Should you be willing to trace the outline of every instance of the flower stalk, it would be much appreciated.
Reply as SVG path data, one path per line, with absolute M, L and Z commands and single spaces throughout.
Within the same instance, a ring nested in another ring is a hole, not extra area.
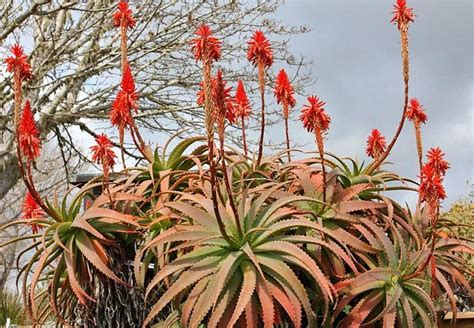
M 409 57 L 408 34 L 408 29 L 409 23 L 414 21 L 413 9 L 406 6 L 406 0 L 397 0 L 397 4 L 394 6 L 393 17 L 391 21 L 397 24 L 400 34 L 400 35 L 402 66 L 402 71 L 404 86 L 404 102 L 402 115 L 395 134 L 383 154 L 370 165 L 367 170 L 367 174 L 369 174 L 376 170 L 380 165 L 388 156 L 397 141 L 402 130 L 405 122 L 408 105 L 409 95 Z
M 259 142 L 258 146 L 257 167 L 260 166 L 263 154 L 263 148 L 265 129 L 265 67 L 270 67 L 273 63 L 273 55 L 270 43 L 264 35 L 262 31 L 255 31 L 252 37 L 248 43 L 249 48 L 248 49 L 247 58 L 253 65 L 257 67 L 258 73 L 259 88 L 261 101 L 261 124 Z
M 212 35 L 212 30 L 206 25 L 201 25 L 196 32 L 197 38 L 192 40 L 193 44 L 192 50 L 197 61 L 202 61 L 203 65 L 203 81 L 204 99 L 205 125 L 208 147 L 208 157 L 210 177 L 211 192 L 214 212 L 219 229 L 224 239 L 232 245 L 237 245 L 228 234 L 220 214 L 218 202 L 218 189 L 216 167 L 214 148 L 214 127 L 216 119 L 216 110 L 214 105 L 212 92 L 213 86 L 211 73 L 213 60 L 217 60 L 221 57 L 220 41 Z
M 310 96 L 306 99 L 308 100 L 308 104 L 304 106 L 300 118 L 303 123 L 303 126 L 310 132 L 314 133 L 317 146 L 321 161 L 321 168 L 323 180 L 323 202 L 327 201 L 326 200 L 326 174 L 324 158 L 324 139 L 323 135 L 326 133 L 329 128 L 330 123 L 331 119 L 328 114 L 324 110 L 324 105 L 327 104 L 315 96 Z
M 278 104 L 282 103 L 283 111 L 283 115 L 285 126 L 285 131 L 286 147 L 287 151 L 288 161 L 291 161 L 290 145 L 289 128 L 288 124 L 289 116 L 289 108 L 295 106 L 296 102 L 294 96 L 294 92 L 288 77 L 285 70 L 281 69 L 277 76 L 276 83 L 274 93 Z

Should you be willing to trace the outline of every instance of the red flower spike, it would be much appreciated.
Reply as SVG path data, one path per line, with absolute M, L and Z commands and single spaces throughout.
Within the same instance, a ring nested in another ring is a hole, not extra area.
M 32 77 L 31 68 L 27 61 L 27 57 L 24 53 L 23 49 L 20 45 L 16 44 L 11 47 L 12 56 L 5 58 L 5 62 L 7 65 L 7 71 L 12 72 L 18 71 L 21 80 L 27 80 Z
M 406 0 L 397 0 L 393 7 L 394 7 L 394 11 L 392 12 L 393 16 L 393 17 L 390 22 L 395 23 L 397 24 L 398 28 L 399 29 L 400 29 L 402 24 L 407 24 L 410 22 L 414 22 L 414 18 L 415 16 L 413 12 L 413 8 L 408 8 L 406 2 Z
M 304 126 L 309 132 L 313 132 L 318 123 L 323 133 L 329 129 L 329 125 L 331 121 L 330 117 L 328 116 L 323 107 L 326 103 L 322 101 L 316 96 L 309 96 L 307 99 L 309 103 L 308 105 L 305 105 L 300 116 L 300 120 L 302 121 Z
M 207 25 L 204 24 L 199 27 L 195 33 L 198 37 L 192 40 L 193 45 L 192 48 L 196 61 L 219 60 L 221 56 L 221 47 L 220 49 L 221 41 L 213 36 L 211 28 Z
M 434 170 L 436 174 L 440 176 L 444 176 L 445 175 L 447 170 L 450 166 L 450 164 L 446 161 L 444 159 L 445 154 L 443 153 L 441 149 L 437 147 L 438 148 L 432 148 L 427 152 L 428 161 L 427 165 L 431 166 Z
M 257 66 L 260 64 L 267 67 L 271 66 L 273 62 L 273 55 L 270 43 L 264 35 L 262 31 L 258 30 L 253 33 L 252 37 L 248 43 L 249 48 L 248 49 L 247 58 L 253 65 Z
M 135 85 L 129 64 L 127 63 L 124 67 L 122 79 L 121 84 L 121 89 L 117 95 L 116 99 L 113 103 L 112 108 L 109 115 L 111 120 L 112 125 L 116 126 L 122 131 L 126 127 L 132 123 L 132 117 L 131 110 L 135 109 L 136 112 L 138 107 L 137 101 L 139 97 L 137 91 L 136 93 Z
M 96 137 L 95 141 L 98 144 L 90 147 L 93 153 L 92 156 L 92 160 L 98 164 L 102 164 L 106 170 L 111 169 L 115 165 L 115 161 L 116 155 L 112 149 L 113 145 L 109 138 L 105 134 L 101 134 Z
M 26 220 L 42 219 L 43 218 L 45 214 L 43 210 L 41 208 L 36 202 L 34 198 L 31 194 L 30 192 L 27 192 L 25 196 L 23 205 L 22 214 L 22 218 Z M 39 226 L 35 223 L 31 223 L 30 225 L 33 233 L 36 234 L 39 230 Z
M 226 88 L 226 82 L 222 78 L 222 72 L 219 70 L 216 77 L 211 77 L 211 92 L 213 104 L 215 107 L 218 115 L 221 115 L 221 117 L 225 117 L 231 124 L 235 123 L 235 120 L 238 115 L 236 113 L 237 106 L 238 105 L 234 106 L 234 99 L 230 95 L 231 87 Z M 201 106 L 204 104 L 205 93 L 203 88 L 203 84 L 204 83 L 200 82 L 200 88 L 197 94 L 197 104 Z
M 279 71 L 277 76 L 275 89 L 274 92 L 278 104 L 282 103 L 288 105 L 289 107 L 293 107 L 296 105 L 296 101 L 294 95 L 293 87 L 291 85 L 286 71 L 283 69 Z
M 233 100 L 230 94 L 231 87 L 226 88 L 226 81 L 223 80 L 222 76 L 222 72 L 223 71 L 219 70 L 216 76 L 213 80 L 212 85 L 212 94 L 215 108 L 217 112 L 220 117 L 225 117 L 231 124 L 235 123 L 235 117 Z
M 19 123 L 18 130 L 19 145 L 20 149 L 22 155 L 27 157 L 31 161 L 35 160 L 39 156 L 40 152 L 41 142 L 39 136 L 39 131 L 35 123 L 29 100 L 27 100 L 24 107 L 21 119 Z
M 234 101 L 235 106 L 234 107 L 235 115 L 241 119 L 243 119 L 249 117 L 251 113 L 251 108 L 250 103 L 244 88 L 243 82 L 239 79 L 237 86 L 235 94 Z
M 118 9 L 113 15 L 114 26 L 119 27 L 123 24 L 124 24 L 126 28 L 133 28 L 136 24 L 136 22 L 132 16 L 132 12 L 130 8 L 129 7 L 127 2 L 122 0 L 118 3 L 117 8 Z
M 380 132 L 378 129 L 373 129 L 367 140 L 367 144 L 366 151 L 367 155 L 373 158 L 377 158 L 378 157 L 385 151 L 386 147 L 386 143 L 385 138 Z
M 135 84 L 131 71 L 130 65 L 127 62 L 124 68 L 121 83 L 121 87 L 122 91 L 126 94 L 127 98 L 127 102 L 131 110 L 132 109 L 137 109 L 138 107 L 137 103 L 136 102 L 138 98 L 138 94 L 136 91 Z
M 423 107 L 420 102 L 416 98 L 412 98 L 409 103 L 406 114 L 406 118 L 412 121 L 418 120 L 417 121 L 417 122 L 422 123 L 426 123 L 426 121 L 428 117 L 423 108 Z
M 421 181 L 419 189 L 420 195 L 422 201 L 426 201 L 431 205 L 429 206 L 435 207 L 439 200 L 446 198 L 446 193 L 443 184 L 443 179 L 439 176 L 434 168 L 428 163 L 422 167 L 421 177 Z

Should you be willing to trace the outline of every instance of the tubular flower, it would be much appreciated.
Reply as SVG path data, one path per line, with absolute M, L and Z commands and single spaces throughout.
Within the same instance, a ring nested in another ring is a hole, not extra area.
M 131 9 L 129 7 L 127 2 L 122 0 L 118 4 L 117 9 L 118 9 L 113 15 L 114 26 L 119 27 L 123 24 L 124 24 L 126 28 L 133 28 L 136 24 L 136 22 L 133 17 Z
M 112 149 L 113 145 L 109 138 L 104 134 L 99 134 L 95 140 L 97 144 L 89 148 L 93 151 L 92 158 L 93 161 L 98 164 L 102 164 L 104 171 L 104 175 L 115 165 L 115 161 L 116 155 Z
M 420 195 L 422 201 L 427 201 L 432 208 L 435 208 L 440 199 L 446 199 L 446 193 L 443 185 L 443 181 L 442 177 L 438 175 L 435 169 L 428 163 L 422 167 L 421 177 L 421 181 L 419 189 Z
M 239 79 L 235 94 L 234 101 L 234 112 L 236 117 L 243 119 L 249 117 L 251 113 L 251 108 L 250 103 L 244 88 L 243 82 Z
M 22 218 L 26 220 L 42 219 L 44 217 L 45 213 L 37 203 L 34 198 L 31 194 L 30 192 L 27 192 L 25 196 L 23 205 L 22 214 Z M 31 223 L 30 225 L 33 233 L 35 234 L 39 231 L 39 226 L 35 223 Z
M 300 116 L 300 120 L 302 121 L 305 128 L 310 132 L 314 132 L 316 125 L 319 125 L 323 133 L 329 129 L 329 125 L 331 121 L 330 117 L 328 116 L 323 107 L 326 103 L 322 101 L 316 96 L 309 96 L 307 99 L 309 103 L 308 105 L 305 105 Z
M 193 45 L 192 50 L 197 61 L 215 60 L 217 61 L 221 56 L 221 41 L 213 36 L 211 28 L 207 25 L 204 24 L 199 27 L 195 33 L 198 37 L 192 40 Z
M 427 118 L 428 118 L 420 102 L 416 98 L 412 98 L 409 103 L 406 114 L 406 118 L 410 120 L 415 122 L 415 120 L 420 123 L 426 123 Z
M 39 131 L 34 120 L 33 114 L 31 109 L 30 102 L 27 100 L 24 107 L 21 119 L 19 123 L 18 132 L 19 145 L 21 152 L 21 154 L 25 156 L 31 161 L 35 160 L 39 156 L 41 143 L 39 136 Z
M 248 49 L 247 58 L 252 64 L 256 66 L 260 65 L 270 67 L 273 62 L 273 55 L 270 43 L 264 35 L 262 31 L 258 30 L 253 33 L 252 37 L 248 43 L 249 48 Z
M 230 95 L 231 87 L 226 88 L 226 82 L 222 78 L 222 72 L 219 70 L 216 77 L 211 79 L 211 88 L 212 102 L 216 110 L 218 115 L 221 115 L 227 119 L 231 123 L 235 123 L 236 114 L 235 110 L 234 101 Z M 204 105 L 205 93 L 202 82 L 200 82 L 200 88 L 197 94 L 197 104 L 201 106 Z
M 223 71 L 219 70 L 216 76 L 213 80 L 212 87 L 212 92 L 213 100 L 217 115 L 221 119 L 226 118 L 231 124 L 235 122 L 235 117 L 233 100 L 230 94 L 231 87 L 226 88 L 226 81 L 223 80 L 222 76 L 222 72 Z
M 398 28 L 399 29 L 400 29 L 402 24 L 407 24 L 410 22 L 414 22 L 414 17 L 413 8 L 408 8 L 406 2 L 406 0 L 397 0 L 393 7 L 394 7 L 394 11 L 392 12 L 393 16 L 390 22 L 395 23 L 397 24 Z
M 445 175 L 447 170 L 450 166 L 450 164 L 446 161 L 444 159 L 445 154 L 443 153 L 441 149 L 437 147 L 438 148 L 432 148 L 427 152 L 428 161 L 427 165 L 431 166 L 435 172 L 438 176 L 443 176 Z
M 117 95 L 116 99 L 113 103 L 112 108 L 109 115 L 111 120 L 112 125 L 116 126 L 122 131 L 128 125 L 132 124 L 132 117 L 131 113 L 132 107 L 136 111 L 138 107 L 137 101 L 138 99 L 138 93 L 136 92 L 135 85 L 129 64 L 127 63 L 124 68 L 123 75 L 121 83 L 121 89 Z
M 284 116 L 288 118 L 288 106 L 293 108 L 296 104 L 296 100 L 295 100 L 293 87 L 291 85 L 286 71 L 283 69 L 279 71 L 277 76 L 275 89 L 274 92 L 278 104 L 283 103 L 285 111 Z
M 14 72 L 18 72 L 21 80 L 26 80 L 30 79 L 32 75 L 31 71 L 31 67 L 27 61 L 27 57 L 24 53 L 23 49 L 20 45 L 16 44 L 11 47 L 12 56 L 5 58 L 5 62 L 7 65 L 7 71 L 14 73 Z
M 386 147 L 386 143 L 385 138 L 380 132 L 378 129 L 373 129 L 367 140 L 367 144 L 366 151 L 367 155 L 373 158 L 376 158 L 380 156 L 385 151 Z

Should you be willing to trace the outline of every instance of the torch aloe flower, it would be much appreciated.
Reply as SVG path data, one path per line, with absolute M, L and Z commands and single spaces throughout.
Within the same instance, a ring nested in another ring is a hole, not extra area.
M 310 132 L 314 133 L 317 145 L 321 160 L 322 171 L 323 181 L 323 200 L 326 201 L 326 173 L 324 159 L 324 140 L 323 135 L 329 128 L 331 120 L 328 114 L 324 110 L 324 106 L 326 103 L 321 100 L 316 96 L 309 96 L 307 99 L 309 103 L 303 107 L 302 114 L 301 112 L 300 118 L 303 123 L 304 127 Z
M 263 152 L 263 147 L 265 124 L 265 101 L 264 96 L 265 80 L 264 73 L 265 67 L 270 67 L 273 63 L 273 54 L 270 43 L 264 35 L 262 31 L 257 30 L 253 33 L 252 37 L 248 43 L 248 49 L 247 58 L 252 64 L 258 68 L 258 75 L 260 92 L 261 102 L 261 129 L 260 134 L 258 155 L 257 162 L 257 166 L 260 165 Z
M 27 100 L 24 107 L 21 119 L 19 125 L 18 129 L 18 133 L 19 147 L 22 155 L 28 158 L 28 160 L 33 161 L 38 157 L 40 153 L 41 141 L 39 135 L 39 131 L 34 120 L 33 114 L 31 108 L 30 102 Z
M 238 82 L 234 99 L 234 109 L 236 118 L 241 120 L 242 128 L 242 137 L 244 152 L 245 156 L 248 156 L 248 152 L 246 140 L 245 125 L 245 119 L 249 117 L 251 113 L 251 106 L 244 87 L 243 83 L 240 79 Z
M 414 22 L 414 17 L 413 8 L 408 8 L 407 5 L 406 0 L 397 0 L 396 4 L 394 4 L 394 11 L 392 12 L 393 16 L 390 22 L 398 24 L 397 25 L 399 30 L 400 29 L 402 25 L 406 25 L 410 22 Z
M 109 138 L 104 134 L 99 134 L 95 140 L 97 144 L 90 147 L 91 151 L 93 152 L 92 156 L 92 160 L 98 164 L 101 164 L 102 166 L 104 176 L 104 180 L 108 181 L 108 176 L 110 171 L 115 164 L 115 160 L 116 156 L 112 149 L 113 145 Z
M 32 77 L 31 68 L 27 60 L 27 56 L 24 53 L 23 49 L 20 45 L 16 44 L 11 47 L 12 56 L 5 58 L 5 62 L 7 65 L 7 71 L 18 74 L 19 78 L 22 80 L 28 80 Z
M 117 10 L 113 15 L 114 26 L 116 27 L 120 27 L 123 25 L 127 28 L 131 28 L 135 27 L 136 23 L 132 15 L 132 12 L 128 5 L 129 4 L 125 1 L 120 1 L 117 6 Z
M 24 199 L 22 213 L 22 218 L 26 220 L 35 220 L 42 219 L 45 215 L 44 211 L 41 208 L 38 204 L 35 199 L 30 192 L 27 192 Z M 38 233 L 39 229 L 39 225 L 35 223 L 28 223 L 31 227 L 33 234 L 34 234 Z
M 202 24 L 195 33 L 198 37 L 192 40 L 193 45 L 192 50 L 194 54 L 196 61 L 206 61 L 219 60 L 221 56 L 221 42 L 218 38 L 214 37 L 211 28 L 207 25 Z
M 367 155 L 371 157 L 376 159 L 380 157 L 382 155 L 386 148 L 386 143 L 385 138 L 380 132 L 378 129 L 373 129 L 371 133 L 368 137 L 367 140 L 367 144 L 366 151 Z
M 445 190 L 443 186 L 443 178 L 439 175 L 434 167 L 428 163 L 423 166 L 422 171 L 421 182 L 419 190 L 422 200 L 427 202 L 431 210 L 438 208 L 439 201 L 446 198 L 446 194 Z
M 421 127 L 421 123 L 426 123 L 427 118 L 428 118 L 420 102 L 415 98 L 410 99 L 406 114 L 406 118 L 413 122 L 414 125 L 416 141 L 418 157 L 420 169 L 420 175 L 421 173 L 423 152 L 422 142 Z
M 7 65 L 7 71 L 13 73 L 14 85 L 14 98 L 15 102 L 14 109 L 14 125 L 16 129 L 18 128 L 22 99 L 22 82 L 28 80 L 32 77 L 31 68 L 27 60 L 27 57 L 24 53 L 23 49 L 20 45 L 16 44 L 11 47 L 12 56 L 6 58 L 5 62 Z
M 127 62 L 127 29 L 130 29 L 134 27 L 136 23 L 132 15 L 132 12 L 128 5 L 127 1 L 120 1 L 117 7 L 117 11 L 113 15 L 113 22 L 115 27 L 120 27 L 121 35 L 121 62 L 122 70 L 124 70 Z
M 273 55 L 270 43 L 264 35 L 262 31 L 258 30 L 253 33 L 251 40 L 248 43 L 249 48 L 248 49 L 247 57 L 250 62 L 255 66 L 261 65 L 264 67 L 270 67 L 273 63 Z
M 277 76 L 275 89 L 274 92 L 278 104 L 282 104 L 283 108 L 283 114 L 285 125 L 286 144 L 288 152 L 288 160 L 291 161 L 290 148 L 290 142 L 288 124 L 289 112 L 289 108 L 295 107 L 296 101 L 294 95 L 294 91 L 287 74 L 285 70 L 283 69 L 279 71 Z
M 127 128 L 131 128 L 134 124 L 133 118 L 131 110 L 133 109 L 137 110 L 138 106 L 137 104 L 138 94 L 135 89 L 135 85 L 130 67 L 126 62 L 124 69 L 120 89 L 112 105 L 109 115 L 112 125 L 117 127 L 119 131 L 119 141 L 122 149 L 123 148 L 124 136 L 124 132 Z
M 434 170 L 437 175 L 441 176 L 441 177 L 445 175 L 447 170 L 450 166 L 448 162 L 443 159 L 445 155 L 439 147 L 435 148 L 432 148 L 427 152 L 428 162 L 427 164 L 431 166 Z

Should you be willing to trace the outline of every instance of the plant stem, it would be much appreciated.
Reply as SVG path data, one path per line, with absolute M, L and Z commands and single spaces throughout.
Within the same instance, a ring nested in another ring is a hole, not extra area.
M 242 135 L 244 151 L 245 156 L 248 157 L 248 153 L 246 140 L 245 125 L 245 119 L 242 115 L 241 119 L 242 121 Z
M 224 178 L 225 185 L 227 192 L 231 208 L 233 212 L 234 217 L 239 236 L 243 236 L 243 233 L 240 220 L 239 218 L 237 209 L 234 200 L 234 196 L 227 170 L 226 162 L 225 158 L 224 139 L 224 130 L 225 116 L 220 119 L 219 135 L 220 147 L 220 151 L 222 163 L 222 167 Z
M 326 202 L 326 173 L 324 159 L 324 142 L 322 134 L 322 130 L 320 124 L 316 121 L 315 120 L 314 125 L 315 129 L 314 129 L 316 141 L 321 160 L 322 171 L 323 185 L 323 202 Z
M 401 46 L 402 68 L 403 72 L 404 86 L 404 104 L 403 109 L 402 116 L 400 121 L 396 132 L 393 138 L 384 153 L 368 167 L 366 174 L 370 174 L 379 167 L 381 163 L 385 160 L 390 153 L 398 138 L 403 128 L 406 117 L 406 113 L 408 105 L 409 89 L 409 62 L 408 39 L 408 24 L 403 23 L 400 28 Z
M 219 229 L 224 239 L 231 245 L 235 244 L 228 235 L 225 229 L 225 226 L 221 218 L 217 198 L 217 194 L 216 171 L 214 157 L 214 111 L 212 102 L 211 77 L 211 64 L 210 59 L 205 59 L 203 67 L 203 85 L 205 92 L 204 106 L 205 108 L 205 119 L 206 131 L 208 142 L 208 160 L 210 168 L 210 180 L 214 214 L 215 214 Z
M 264 78 L 264 66 L 261 62 L 258 65 L 258 74 L 260 91 L 261 101 L 261 127 L 259 143 L 257 162 L 257 167 L 260 166 L 261 161 L 263 153 L 264 132 L 265 126 L 265 108 L 264 89 L 265 85 Z
M 416 140 L 417 150 L 419 169 L 420 183 L 421 185 L 422 169 L 423 164 L 422 162 L 423 154 L 422 139 L 420 123 L 416 117 L 415 116 L 414 123 L 415 134 Z M 421 203 L 421 196 L 419 192 L 418 203 L 418 207 Z
M 289 131 L 288 120 L 288 105 L 285 100 L 283 103 L 284 111 L 285 130 L 286 141 L 286 145 L 287 151 L 288 161 L 291 162 L 290 145 Z

